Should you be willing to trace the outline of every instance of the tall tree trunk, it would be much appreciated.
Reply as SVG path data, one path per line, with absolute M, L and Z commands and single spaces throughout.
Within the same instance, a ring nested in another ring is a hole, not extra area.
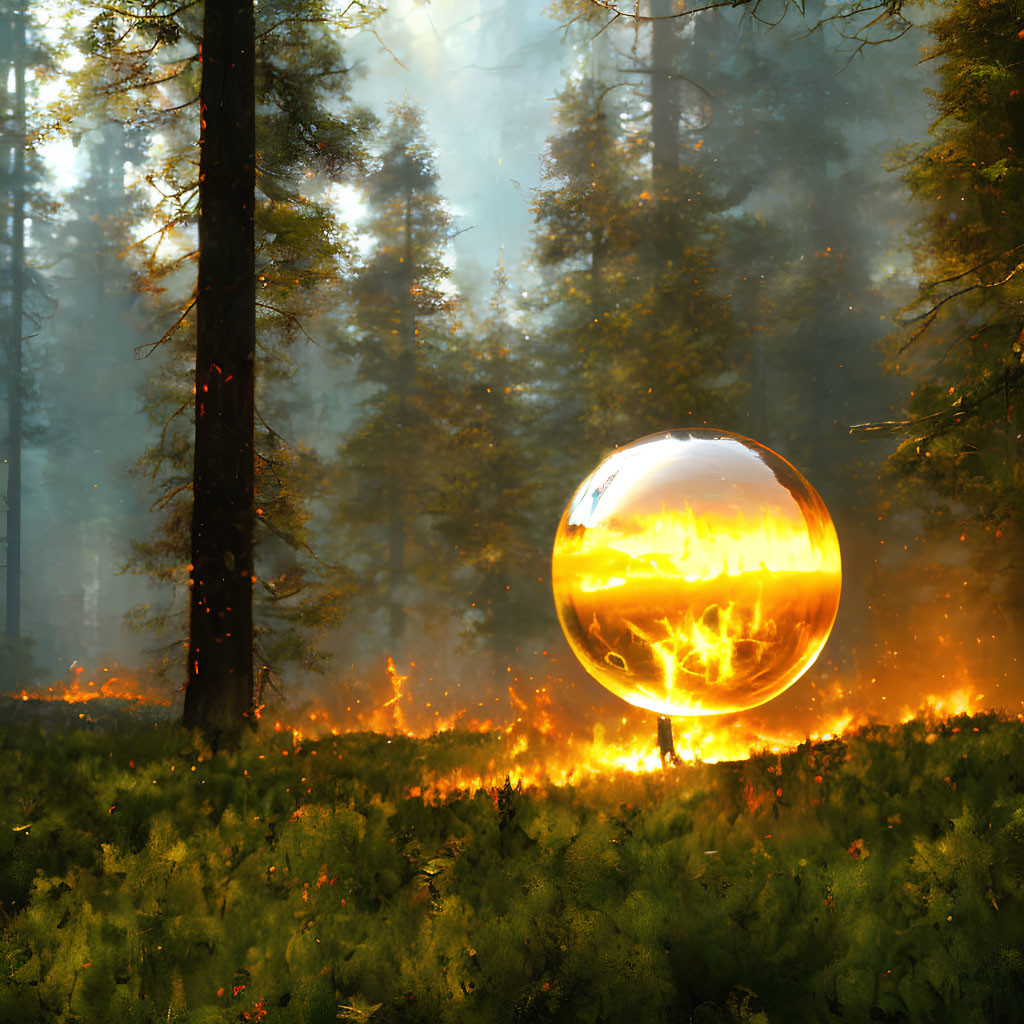
M 680 104 L 676 62 L 678 54 L 677 19 L 671 17 L 673 10 L 672 0 L 650 0 L 650 15 L 657 20 L 651 22 L 651 109 L 653 150 L 652 157 L 652 175 L 655 194 L 659 199 L 671 194 L 678 170 L 679 160 L 679 132 Z
M 402 321 L 399 328 L 401 345 L 396 375 L 396 391 L 399 399 L 398 412 L 402 436 L 410 437 L 409 406 L 415 378 L 417 331 L 417 313 L 412 297 L 412 290 L 416 282 L 416 264 L 414 258 L 414 218 L 412 189 L 407 188 L 404 206 L 404 252 L 399 283 Z M 388 512 L 388 624 L 389 642 L 394 656 L 401 657 L 403 640 L 407 622 L 406 601 L 406 581 L 407 577 L 406 554 L 408 532 L 406 495 L 409 489 L 408 468 L 404 465 L 393 481 Z M 407 446 L 399 439 L 399 444 L 403 449 Z
M 236 741 L 246 723 L 252 724 L 253 683 L 254 371 L 255 341 L 254 202 L 255 127 L 254 106 L 254 0 L 220 0 L 205 4 L 202 56 L 196 388 L 188 679 L 182 724 L 201 728 L 214 745 Z
M 13 639 L 20 637 L 21 577 L 22 459 L 22 336 L 24 285 L 25 129 L 25 64 L 26 60 L 25 15 L 21 10 L 10 13 L 11 51 L 15 82 L 15 92 L 12 112 L 11 173 L 11 255 L 10 278 L 11 300 L 8 333 L 7 387 L 8 393 L 8 459 L 6 565 L 6 637 Z

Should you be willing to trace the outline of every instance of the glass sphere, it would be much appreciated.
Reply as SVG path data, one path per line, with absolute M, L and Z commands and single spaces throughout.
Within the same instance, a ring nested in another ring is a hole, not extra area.
M 612 452 L 577 489 L 559 523 L 553 550 L 552 581 L 558 617 L 574 654 L 596 680 L 629 703 L 663 715 L 700 715 L 745 710 L 766 703 L 789 687 L 811 666 L 824 645 L 836 617 L 841 589 L 840 553 L 836 532 L 823 501 L 804 477 L 780 455 L 750 439 L 713 429 L 681 429 L 650 435 Z

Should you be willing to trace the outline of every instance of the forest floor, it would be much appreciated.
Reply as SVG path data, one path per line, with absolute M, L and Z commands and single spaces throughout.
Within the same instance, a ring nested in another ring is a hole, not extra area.
M 513 761 L 501 735 L 446 733 L 426 739 L 359 733 L 302 742 L 271 731 L 215 756 L 161 712 L 96 700 L 87 709 L 0 704 L 0 1020 L 7 1022 L 331 1022 L 528 1022 L 779 1024 L 822 1021 L 999 1022 L 1024 1018 L 1024 725 L 995 715 L 871 728 L 783 753 L 654 773 L 583 776 L 574 786 L 516 787 Z M 506 763 L 513 767 L 505 787 L 475 786 L 471 780 Z
M 154 723 L 168 723 L 180 717 L 180 707 L 119 698 L 99 696 L 85 702 L 69 702 L 61 699 L 51 700 L 0 695 L 0 720 L 6 728 L 27 727 L 37 719 L 44 730 L 99 729 L 109 731 Z

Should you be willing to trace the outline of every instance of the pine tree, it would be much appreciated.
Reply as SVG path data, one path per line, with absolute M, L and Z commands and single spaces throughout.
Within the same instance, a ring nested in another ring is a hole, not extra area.
M 622 307 L 621 293 L 631 284 L 633 266 L 640 240 L 630 216 L 633 203 L 642 201 L 629 161 L 636 156 L 622 150 L 610 122 L 615 112 L 605 110 L 606 88 L 590 79 L 584 79 L 561 94 L 556 118 L 557 132 L 548 142 L 544 167 L 544 186 L 535 193 L 535 261 L 544 276 L 531 304 L 537 325 L 531 332 L 540 368 L 542 402 L 548 414 L 541 430 L 546 438 L 560 437 L 585 453 L 571 471 L 581 473 L 601 448 L 630 438 L 626 423 L 609 424 L 604 395 L 607 383 L 616 389 L 629 368 L 610 366 L 609 349 L 614 353 L 622 336 L 608 317 Z
M 6 3 L 0 9 L 0 67 L 4 72 L 0 91 L 0 116 L 3 120 L 0 177 L 3 223 L 0 239 L 3 245 L 2 316 L 6 421 L 3 455 L 6 472 L 5 575 L 5 631 L 0 645 L 3 679 L 12 682 L 28 673 L 31 642 L 22 636 L 23 454 L 33 428 L 31 420 L 32 381 L 27 371 L 31 355 L 25 344 L 32 326 L 38 327 L 41 308 L 50 303 L 43 277 L 32 267 L 27 251 L 26 221 L 35 213 L 42 213 L 47 203 L 40 189 L 43 172 L 26 115 L 30 90 L 26 81 L 29 70 L 41 70 L 50 60 L 39 38 L 37 25 L 22 4 Z
M 319 585 L 316 578 L 326 576 L 311 547 L 304 489 L 316 474 L 309 468 L 311 456 L 286 443 L 281 384 L 290 375 L 289 347 L 307 335 L 306 319 L 324 304 L 325 285 L 337 283 L 348 250 L 344 233 L 320 195 L 357 163 L 366 116 L 329 112 L 326 99 L 344 96 L 344 66 L 335 34 L 339 19 L 326 7 L 283 1 L 260 6 L 257 17 L 254 86 L 256 125 L 254 239 L 257 335 L 253 467 L 256 567 L 244 580 L 259 580 L 254 632 L 257 657 L 272 668 L 293 657 L 313 668 L 321 661 L 307 641 L 336 619 L 345 594 L 343 581 Z M 137 547 L 136 566 L 176 586 L 179 600 L 186 588 L 193 450 L 189 429 L 195 344 L 194 294 L 188 299 L 189 267 L 198 254 L 189 235 L 197 214 L 193 130 L 198 127 L 198 46 L 203 33 L 194 9 L 168 8 L 122 25 L 115 13 L 103 12 L 91 26 L 89 44 L 99 57 L 82 80 L 83 92 L 101 105 L 112 93 L 122 115 L 162 136 L 164 159 L 149 166 L 146 179 L 162 196 L 159 210 L 146 212 L 162 226 L 149 240 L 138 245 L 138 286 L 149 298 L 153 315 L 171 324 L 157 344 L 148 347 L 160 362 L 146 385 L 146 398 L 160 436 L 139 464 L 154 483 L 162 517 L 158 535 Z M 181 614 L 174 604 L 154 612 L 139 608 L 136 618 L 170 628 L 169 660 L 180 645 Z M 197 409 L 214 387 L 211 379 L 196 382 Z M 130 67 L 132 74 L 108 85 L 105 69 Z M 206 365 L 215 376 L 232 377 L 214 357 Z M 222 564 L 217 573 L 241 575 L 241 569 Z
M 429 513 L 443 442 L 443 423 L 448 400 L 442 365 L 455 343 L 455 304 L 449 284 L 448 247 L 451 219 L 438 187 L 438 176 L 419 110 L 407 103 L 393 108 L 381 144 L 377 168 L 364 182 L 370 215 L 365 230 L 373 238 L 373 248 L 353 277 L 350 335 L 343 347 L 356 360 L 356 377 L 368 390 L 357 424 L 340 449 L 337 470 L 339 493 L 338 522 L 348 538 L 348 553 L 360 575 L 366 606 L 386 609 L 385 638 L 391 652 L 400 656 L 413 596 L 411 586 L 419 573 L 428 571 L 436 556 L 436 541 L 430 529 Z
M 604 450 L 656 430 L 721 419 L 733 396 L 735 379 L 727 373 L 735 358 L 728 303 L 716 287 L 717 204 L 698 167 L 683 162 L 671 130 L 659 132 L 658 161 L 652 161 L 651 125 L 636 124 L 621 132 L 612 86 L 585 77 L 560 96 L 556 133 L 548 142 L 544 186 L 536 192 L 536 262 L 547 270 L 543 297 L 542 356 L 555 384 L 550 392 L 551 426 L 582 455 L 575 475 L 588 470 Z M 659 100 L 675 109 L 675 100 L 669 93 Z
M 888 424 L 904 436 L 893 463 L 911 490 L 911 501 L 925 509 L 932 537 L 966 545 L 980 567 L 984 590 L 995 589 L 999 605 L 1019 613 L 1024 597 L 1016 557 L 1024 537 L 1024 478 L 1021 437 L 1024 432 L 1024 331 L 1020 224 L 1024 208 L 1024 73 L 1019 58 L 1020 10 L 1007 0 L 982 4 L 951 0 L 930 27 L 935 39 L 930 56 L 939 62 L 940 86 L 934 96 L 936 115 L 930 143 L 906 155 L 907 180 L 923 212 L 915 260 L 921 284 L 917 298 L 901 314 L 903 329 L 893 343 L 895 365 L 915 379 L 906 420 Z
M 447 594 L 454 613 L 462 617 L 469 638 L 490 648 L 500 658 L 502 672 L 513 649 L 541 633 L 550 620 L 547 583 L 550 537 L 537 513 L 535 427 L 530 398 L 530 366 L 524 354 L 528 344 L 516 322 L 516 312 L 505 270 L 497 268 L 487 317 L 462 330 L 469 340 L 448 359 L 449 396 L 445 417 L 446 434 L 438 459 L 440 467 L 430 510 L 432 525 L 443 541 L 433 576 Z
M 8 426 L 7 449 L 8 468 L 6 542 L 6 635 L 8 642 L 20 639 L 21 599 L 21 545 L 23 406 L 22 392 L 24 305 L 26 283 L 25 264 L 25 159 L 26 137 L 25 108 L 25 78 L 27 59 L 26 18 L 24 11 L 12 10 L 6 13 L 5 26 L 14 85 L 9 132 L 9 149 L 11 161 L 8 181 L 10 220 L 9 236 L 10 248 L 9 281 L 10 304 L 7 331 Z
M 196 295 L 195 443 L 192 488 L 189 643 L 183 725 L 202 728 L 215 742 L 236 736 L 253 710 L 253 694 L 254 463 L 256 324 L 255 293 L 255 18 L 252 4 L 222 5 L 207 3 L 204 8 L 200 99 L 201 123 L 198 198 L 198 272 Z

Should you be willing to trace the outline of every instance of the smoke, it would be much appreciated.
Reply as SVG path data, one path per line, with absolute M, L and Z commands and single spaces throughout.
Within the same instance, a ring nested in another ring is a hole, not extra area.
M 731 10 L 707 15 L 679 31 L 682 138 L 687 157 L 723 202 L 722 226 L 748 225 L 721 256 L 723 278 L 749 335 L 748 360 L 734 369 L 748 389 L 735 421 L 718 425 L 756 437 L 796 464 L 821 493 L 837 524 L 844 561 L 844 595 L 832 638 L 813 669 L 785 695 L 744 717 L 718 720 L 719 729 L 770 737 L 873 717 L 893 721 L 922 707 L 1003 707 L 1016 711 L 1021 698 L 1014 668 L 1020 650 L 1011 619 L 1000 609 L 1001 585 L 963 555 L 954 537 L 938 545 L 924 537 L 920 515 L 890 499 L 898 485 L 882 471 L 889 444 L 850 437 L 849 426 L 898 414 L 909 385 L 884 373 L 878 346 L 889 329 L 885 318 L 912 290 L 908 256 L 916 214 L 898 175 L 884 168 L 894 150 L 925 138 L 929 70 L 916 67 L 925 32 L 851 56 L 833 30 L 807 34 L 791 19 L 771 30 Z M 124 475 L 150 435 L 139 412 L 138 384 L 150 367 L 131 358 L 135 347 L 151 340 L 132 295 L 119 224 L 128 197 L 123 183 L 130 139 L 102 126 L 82 135 L 73 167 L 83 187 L 66 193 L 73 212 L 33 228 L 34 260 L 48 269 L 59 303 L 41 330 L 39 380 L 44 428 L 26 458 L 25 615 L 44 680 L 63 677 L 71 663 L 144 662 L 147 639 L 125 631 L 122 614 L 133 605 L 164 600 L 134 577 L 119 574 L 129 540 L 154 528 L 141 483 Z M 600 35 L 583 21 L 568 31 L 543 0 L 396 0 L 374 28 L 346 40 L 355 101 L 386 120 L 389 105 L 410 99 L 421 107 L 454 223 L 450 245 L 454 290 L 477 310 L 485 309 L 493 269 L 501 262 L 519 294 L 533 289 L 531 204 L 558 94 L 569 76 L 597 66 L 612 85 L 624 131 L 644 123 L 646 98 L 638 71 L 650 57 L 646 34 L 623 21 Z M 548 717 L 569 734 L 622 728 L 653 736 L 653 719 L 606 694 L 578 668 L 558 630 L 552 605 L 547 630 L 498 655 L 467 642 L 463 615 L 411 621 L 406 634 L 416 638 L 395 670 L 408 676 L 406 720 L 511 723 Z M 362 624 L 331 628 L 324 641 L 335 658 L 327 677 L 300 674 L 279 682 L 291 698 L 316 700 L 336 721 L 356 725 L 393 697 L 380 616 L 367 615 Z M 365 390 L 351 380 L 350 366 L 313 344 L 297 346 L 288 438 L 329 458 L 355 423 Z M 314 340 L 341 332 L 344 294 L 308 328 Z M 313 533 L 326 532 L 334 496 L 321 492 L 314 502 Z M 342 208 L 359 245 L 366 212 L 351 197 Z M 333 558 L 329 537 L 313 537 L 319 553 Z M 565 502 L 578 481 L 564 481 Z M 59 170 L 67 181 L 67 147 Z
M 573 49 L 563 44 L 559 23 L 546 15 L 548 0 L 397 0 L 377 26 L 377 36 L 366 32 L 353 40 L 348 49 L 361 71 L 352 96 L 383 116 L 389 104 L 412 101 L 424 110 L 427 128 L 435 144 L 437 165 L 455 220 L 456 279 L 461 290 L 477 301 L 486 301 L 492 269 L 502 259 L 508 267 L 517 267 L 530 236 L 530 193 L 540 180 L 540 155 L 550 126 L 551 100 L 563 81 L 563 68 Z

